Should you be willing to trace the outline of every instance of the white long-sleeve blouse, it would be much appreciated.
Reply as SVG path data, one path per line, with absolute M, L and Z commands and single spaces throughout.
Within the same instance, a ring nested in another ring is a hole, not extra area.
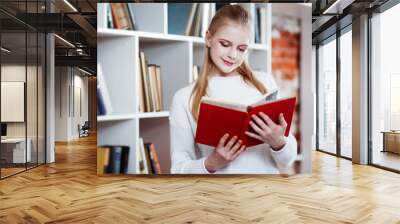
M 205 159 L 211 154 L 214 148 L 210 146 L 194 143 L 197 124 L 192 115 L 189 100 L 194 84 L 191 84 L 175 92 L 170 108 L 170 115 L 169 119 L 170 127 L 171 173 L 178 174 L 209 174 L 204 164 Z M 243 152 L 233 161 L 223 168 L 215 172 L 215 174 L 279 174 L 279 169 L 289 167 L 295 160 L 297 153 L 297 142 L 293 135 L 290 133 L 286 140 L 286 144 L 280 151 L 273 151 L 267 143 L 262 144 L 248 148 Z M 244 104 L 250 104 L 258 101 L 263 96 L 258 90 L 244 82 L 240 75 L 226 76 L 213 75 L 209 79 L 207 93 L 209 97 Z M 272 75 L 264 73 L 255 72 L 255 77 L 261 81 L 266 87 L 268 92 L 272 92 L 279 89 Z

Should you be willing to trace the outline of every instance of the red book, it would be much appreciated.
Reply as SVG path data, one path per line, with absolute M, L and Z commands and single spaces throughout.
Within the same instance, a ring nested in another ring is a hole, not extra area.
M 257 114 L 262 112 L 268 115 L 272 121 L 279 124 L 279 114 L 283 113 L 285 121 L 287 122 L 287 127 L 285 131 L 285 136 L 287 137 L 289 133 L 296 101 L 296 97 L 281 99 L 270 102 L 262 102 L 248 106 L 219 100 L 212 99 L 207 97 L 203 97 L 201 102 L 195 140 L 198 143 L 216 147 L 220 139 L 225 133 L 229 133 L 229 139 L 236 135 L 244 142 L 241 143 L 249 147 L 264 143 L 256 139 L 250 137 L 245 134 L 245 131 L 256 133 L 251 127 L 250 122 L 252 114 Z
M 120 29 L 120 23 L 117 12 L 117 8 L 115 4 L 110 4 L 111 8 L 111 11 L 114 25 L 113 23 L 113 25 L 115 29 Z

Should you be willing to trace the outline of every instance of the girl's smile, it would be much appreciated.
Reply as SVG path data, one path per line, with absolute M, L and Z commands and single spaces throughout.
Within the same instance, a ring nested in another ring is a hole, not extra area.
M 227 60 L 222 59 L 224 63 L 228 66 L 230 66 L 234 65 L 234 62 L 231 62 Z

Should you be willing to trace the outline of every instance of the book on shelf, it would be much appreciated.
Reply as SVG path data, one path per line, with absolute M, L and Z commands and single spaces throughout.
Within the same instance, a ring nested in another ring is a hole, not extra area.
M 136 162 L 136 167 L 140 167 L 137 169 L 137 173 L 140 174 L 162 174 L 162 172 L 161 168 L 157 151 L 155 147 L 154 143 L 146 142 L 145 144 L 143 138 L 139 138 L 139 143 L 140 153 L 137 153 Z
M 189 19 L 191 11 L 193 7 L 193 3 L 182 4 L 178 3 L 169 3 L 168 6 L 168 33 L 171 34 L 184 35 L 186 31 L 187 23 Z
M 97 87 L 97 115 L 106 115 L 105 103 L 104 102 L 104 96 L 102 96 L 101 90 Z
M 199 3 L 192 3 L 192 5 L 188 19 L 186 26 L 185 33 L 183 34 L 188 36 L 192 34 L 193 20 L 194 22 L 195 17 L 198 4 Z
M 159 161 L 157 152 L 153 143 L 145 143 L 145 147 L 147 151 L 148 149 L 148 153 L 150 157 L 150 161 L 151 165 L 152 174 L 162 174 L 162 173 Z
M 257 102 L 250 105 L 246 105 L 214 99 L 207 97 L 203 97 L 201 101 L 197 128 L 195 140 L 198 143 L 216 147 L 220 139 L 224 134 L 228 133 L 231 137 L 236 136 L 243 141 L 243 144 L 249 147 L 262 144 L 262 142 L 246 135 L 245 131 L 256 133 L 249 123 L 253 114 L 258 114 L 260 112 L 267 114 L 272 121 L 279 124 L 279 114 L 283 113 L 284 118 L 287 123 L 287 127 L 283 135 L 288 136 L 290 129 L 296 101 L 296 97 L 277 99 L 276 100 L 277 92 L 272 92 L 272 93 L 265 95 Z
M 201 28 L 202 18 L 203 12 L 202 12 L 204 8 L 202 4 L 198 4 L 197 8 L 196 9 L 196 13 L 194 17 L 194 21 L 192 23 L 192 27 L 190 35 L 195 36 L 200 36 L 201 34 Z
M 156 65 L 152 64 L 149 64 L 148 66 L 150 86 L 151 95 L 150 93 L 151 100 L 153 103 L 154 108 L 152 108 L 156 111 L 160 111 L 160 107 L 158 97 L 158 87 L 156 75 Z
M 260 8 L 257 8 L 256 13 L 253 18 L 254 22 L 254 39 L 255 37 L 254 42 L 257 43 L 261 43 L 260 38 L 260 22 L 261 24 L 260 17 Z
M 115 29 L 119 29 L 119 19 L 117 22 L 116 19 L 117 15 L 114 13 L 116 13 L 115 11 L 115 7 L 114 10 L 112 4 L 110 4 L 109 7 L 110 7 L 110 11 L 112 20 L 111 19 L 112 23 L 112 28 Z
M 161 70 L 160 66 L 156 65 L 156 76 L 157 88 L 157 92 L 159 104 L 159 111 L 163 111 L 164 109 L 163 105 L 164 101 L 163 103 L 162 85 Z
M 147 62 L 145 57 L 144 52 L 141 51 L 140 54 L 140 63 L 142 79 L 142 85 L 143 89 L 145 106 L 144 111 L 145 112 L 151 111 L 152 105 L 151 106 L 150 95 L 150 91 L 149 87 L 150 87 L 149 83 L 148 72 L 148 67 Z
M 110 173 L 119 174 L 121 169 L 122 147 L 112 147 L 110 151 L 110 156 L 109 165 L 107 168 L 107 173 Z
M 159 65 L 152 64 L 148 64 L 144 52 L 141 51 L 139 56 L 140 60 L 140 64 L 139 95 L 140 99 L 139 100 L 139 112 L 150 112 L 163 111 L 163 99 L 162 86 L 161 69 Z
M 105 80 L 101 64 L 99 62 L 97 65 L 97 115 L 104 115 L 111 114 L 113 110 L 107 86 Z
M 259 7 L 258 10 L 258 21 L 260 21 L 259 24 L 259 35 L 260 42 L 258 43 L 266 44 L 267 42 L 267 9 L 264 7 Z
M 111 7 L 110 4 L 105 4 L 106 12 L 106 14 L 107 24 L 106 24 L 108 28 L 114 28 L 114 23 L 112 15 Z
M 201 20 L 201 32 L 200 30 L 201 37 L 205 37 L 206 32 L 208 28 L 210 22 L 212 18 L 215 13 L 215 8 L 210 6 L 212 5 L 209 3 L 203 3 L 201 4 L 202 10 L 202 14 L 200 19 L 198 20 Z
M 148 163 L 145 156 L 146 156 L 144 149 L 144 145 L 143 140 L 142 138 L 139 138 L 138 147 L 139 150 L 136 150 L 136 173 L 139 174 L 149 174 L 148 165 Z
M 120 173 L 127 174 L 128 174 L 129 160 L 129 151 L 130 153 L 129 147 L 122 147 L 121 157 L 120 164 Z
M 145 96 L 144 88 L 142 71 L 141 67 L 141 57 L 139 56 L 140 57 L 136 57 L 137 62 L 135 63 L 139 66 L 136 66 L 136 74 L 138 82 L 138 89 L 139 105 L 139 109 L 138 107 L 139 112 L 144 112 L 146 111 L 145 98 L 144 100 Z
M 168 33 L 172 34 L 192 36 L 200 36 L 204 37 L 210 21 L 213 15 L 212 13 L 213 11 L 210 3 L 189 3 L 185 4 L 177 3 L 168 3 Z
M 144 159 L 146 165 L 147 171 L 146 169 L 147 173 L 146 171 L 147 174 L 152 174 L 153 172 L 152 166 L 151 162 L 150 153 L 146 146 L 146 145 L 143 140 L 142 138 L 141 140 L 141 144 L 140 148 L 141 147 L 143 151 Z
M 104 174 L 107 166 L 108 166 L 109 156 L 109 148 L 105 147 L 98 147 L 97 150 L 97 174 Z
M 192 27 L 190 32 L 185 35 L 193 36 L 204 37 L 205 37 L 206 32 L 211 21 L 215 13 L 215 9 L 216 8 L 212 7 L 211 3 L 202 3 L 197 5 L 196 9 L 196 13 L 193 21 L 190 22 L 192 23 L 187 25 Z
M 112 145 L 106 145 L 97 147 L 97 174 L 127 174 L 129 166 L 129 157 L 130 149 L 128 146 Z
M 133 30 L 133 25 L 129 15 L 129 12 L 127 4 L 121 3 L 111 3 L 111 10 L 114 24 L 114 28 L 119 29 Z
M 129 30 L 136 30 L 138 29 L 137 22 L 135 19 L 134 12 L 134 8 L 133 4 L 121 3 L 108 3 L 107 5 L 106 3 L 107 20 L 107 24 L 108 28 L 122 29 Z

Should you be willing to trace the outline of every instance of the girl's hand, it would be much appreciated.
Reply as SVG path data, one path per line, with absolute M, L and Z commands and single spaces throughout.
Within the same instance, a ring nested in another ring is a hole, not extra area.
M 246 146 L 242 145 L 241 146 L 242 140 L 238 140 L 237 136 L 232 137 L 225 145 L 225 143 L 230 135 L 227 132 L 220 140 L 218 144 L 213 153 L 209 155 L 205 161 L 205 166 L 207 170 L 211 173 L 213 173 L 218 170 L 225 166 L 232 161 L 236 159 L 238 155 L 244 151 L 245 147 Z
M 261 112 L 260 111 L 259 116 L 255 115 L 252 115 L 252 121 L 249 122 L 251 126 L 256 133 L 253 133 L 246 131 L 245 134 L 251 137 L 259 140 L 270 145 L 272 149 L 277 151 L 284 147 L 286 143 L 286 139 L 285 139 L 284 135 L 287 125 L 287 124 L 282 113 L 279 116 L 279 124 L 274 123 L 265 113 Z

